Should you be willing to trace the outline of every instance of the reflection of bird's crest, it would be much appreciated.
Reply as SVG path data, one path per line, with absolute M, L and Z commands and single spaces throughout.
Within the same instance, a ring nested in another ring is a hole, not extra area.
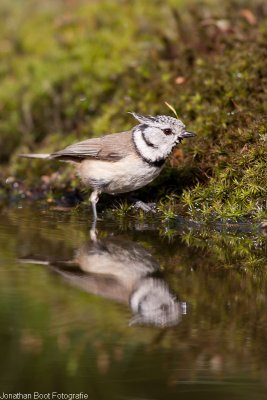
M 136 313 L 130 324 L 152 324 L 158 326 L 169 326 L 177 324 L 179 322 L 181 314 L 181 307 L 173 295 L 171 294 L 167 285 L 163 280 L 154 278 L 145 278 L 140 284 L 133 293 L 130 300 L 131 309 Z

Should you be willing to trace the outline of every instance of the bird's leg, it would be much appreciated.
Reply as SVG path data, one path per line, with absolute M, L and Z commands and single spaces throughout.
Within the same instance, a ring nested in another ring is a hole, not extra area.
M 97 218 L 97 214 L 96 205 L 99 199 L 99 192 L 96 190 L 95 190 L 91 193 L 90 200 L 92 204 L 93 216 L 93 220 L 96 225 Z
M 96 190 L 95 190 L 91 193 L 90 200 L 92 205 L 93 215 L 93 219 L 92 226 L 90 231 L 90 235 L 91 239 L 93 242 L 97 242 L 97 233 L 96 229 L 97 219 L 97 214 L 96 205 L 98 201 L 99 197 L 99 192 Z

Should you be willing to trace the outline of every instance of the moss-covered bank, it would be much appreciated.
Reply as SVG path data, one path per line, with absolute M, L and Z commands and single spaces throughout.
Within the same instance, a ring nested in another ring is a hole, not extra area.
M 266 203 L 267 181 L 267 130 L 266 126 L 267 96 L 267 70 L 266 66 L 267 46 L 267 11 L 264 1 L 249 2 L 228 0 L 224 2 L 212 1 L 183 3 L 175 0 L 143 2 L 112 1 L 86 2 L 82 1 L 63 3 L 48 1 L 44 3 L 29 0 L 13 3 L 2 1 L 0 8 L 0 54 L 2 61 L 0 71 L 1 90 L 0 95 L 0 145 L 1 173 L 0 200 L 22 194 L 31 197 L 41 181 L 41 193 L 45 192 L 48 200 L 53 201 L 58 194 L 63 192 L 75 197 L 74 188 L 77 183 L 71 170 L 61 167 L 56 175 L 54 165 L 16 159 L 16 153 L 30 151 L 42 152 L 58 149 L 74 141 L 108 132 L 115 132 L 130 127 L 132 122 L 126 111 L 133 110 L 143 113 L 169 113 L 163 101 L 171 103 L 177 110 L 179 116 L 199 136 L 174 154 L 170 162 L 173 169 L 167 168 L 157 182 L 140 192 L 140 196 L 149 200 L 157 200 L 163 215 L 170 216 L 180 211 L 198 219 L 267 219 Z

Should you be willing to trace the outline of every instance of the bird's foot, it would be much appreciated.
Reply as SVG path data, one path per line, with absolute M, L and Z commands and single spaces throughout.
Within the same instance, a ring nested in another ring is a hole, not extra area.
M 136 201 L 134 205 L 133 204 L 133 208 L 142 210 L 143 211 L 146 213 L 150 212 L 155 213 L 156 213 L 156 203 L 145 203 L 141 201 Z

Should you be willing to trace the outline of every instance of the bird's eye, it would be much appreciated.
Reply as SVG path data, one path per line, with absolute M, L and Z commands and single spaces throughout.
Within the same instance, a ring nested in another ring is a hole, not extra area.
M 169 128 L 167 128 L 162 131 L 166 134 L 164 135 L 168 135 L 172 134 L 172 130 Z

